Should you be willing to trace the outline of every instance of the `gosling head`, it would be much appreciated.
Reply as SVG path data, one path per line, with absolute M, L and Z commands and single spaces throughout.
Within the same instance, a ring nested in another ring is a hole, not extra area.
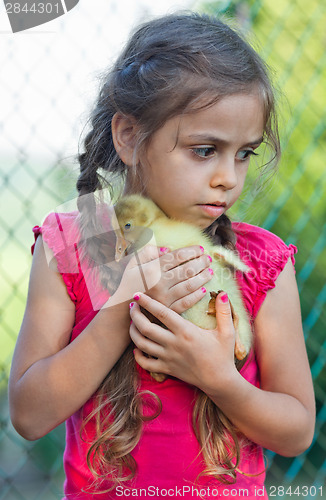
M 140 248 L 146 244 L 152 238 L 152 233 L 148 228 L 153 221 L 164 214 L 151 199 L 145 198 L 140 195 L 135 194 L 126 196 L 119 200 L 115 206 L 115 214 L 119 224 L 119 228 L 116 232 L 116 243 L 115 260 L 120 261 L 131 249 Z

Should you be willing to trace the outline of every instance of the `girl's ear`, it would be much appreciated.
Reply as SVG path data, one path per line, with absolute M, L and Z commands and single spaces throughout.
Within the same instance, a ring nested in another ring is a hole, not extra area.
M 134 152 L 136 144 L 136 134 L 137 130 L 136 121 L 132 116 L 125 115 L 117 111 L 113 116 L 111 125 L 113 142 L 117 153 L 125 165 L 129 166 L 133 166 L 134 156 Z

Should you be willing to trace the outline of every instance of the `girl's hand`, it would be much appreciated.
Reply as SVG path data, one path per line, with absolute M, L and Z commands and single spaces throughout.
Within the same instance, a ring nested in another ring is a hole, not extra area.
M 200 300 L 206 292 L 204 285 L 211 280 L 212 276 L 210 268 L 211 259 L 204 251 L 203 247 L 197 246 L 186 247 L 169 252 L 168 249 L 164 249 L 160 257 L 161 276 L 158 282 L 146 292 L 147 295 L 176 312 L 180 314 L 190 308 Z
M 237 373 L 234 362 L 235 333 L 228 301 L 224 302 L 220 298 L 226 295 L 222 292 L 217 296 L 216 303 L 217 328 L 213 330 L 204 330 L 181 317 L 175 312 L 144 294 L 139 293 L 133 297 L 138 301 L 133 302 L 130 311 L 132 322 L 130 329 L 130 336 L 137 347 L 134 352 L 136 362 L 143 368 L 151 372 L 168 374 L 196 386 L 205 392 L 209 392 L 214 388 L 215 394 L 219 391 L 223 392 L 226 388 L 230 379 Z M 139 306 L 143 307 L 161 321 L 169 329 L 165 329 L 158 325 L 150 322 L 146 316 L 142 313 Z M 154 357 L 150 358 L 146 357 L 144 353 Z
M 203 247 L 193 246 L 170 251 L 165 248 L 159 248 L 148 245 L 135 255 L 132 256 L 123 274 L 120 285 L 115 293 L 109 300 L 108 305 L 129 301 L 137 290 L 141 290 L 152 298 L 180 314 L 190 308 L 200 300 L 206 292 L 204 286 L 212 277 L 210 268 L 211 258 L 204 254 Z

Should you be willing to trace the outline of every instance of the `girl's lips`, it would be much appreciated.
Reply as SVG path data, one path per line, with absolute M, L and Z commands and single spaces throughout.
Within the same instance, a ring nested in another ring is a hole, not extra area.
M 208 215 L 212 217 L 217 218 L 223 214 L 225 210 L 225 205 L 211 205 L 199 204 L 198 206 Z

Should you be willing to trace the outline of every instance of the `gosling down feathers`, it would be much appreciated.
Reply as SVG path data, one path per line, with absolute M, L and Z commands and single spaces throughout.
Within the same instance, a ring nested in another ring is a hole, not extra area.
M 215 297 L 222 290 L 226 292 L 229 298 L 236 335 L 235 350 L 235 360 L 243 360 L 250 351 L 252 340 L 252 333 L 250 323 L 235 276 L 236 270 L 246 273 L 249 269 L 233 251 L 220 245 L 214 245 L 209 237 L 203 233 L 201 229 L 191 224 L 169 218 L 165 214 L 153 201 L 138 194 L 126 196 L 120 199 L 115 206 L 115 214 L 120 227 L 121 233 L 117 232 L 115 261 L 118 261 L 134 247 L 140 248 L 148 242 L 141 241 L 144 236 L 144 228 L 149 228 L 153 233 L 158 247 L 167 247 L 171 250 L 194 245 L 201 245 L 212 258 L 211 267 L 214 271 L 213 278 L 204 286 L 210 294 L 206 294 L 202 299 L 189 309 L 181 314 L 182 316 L 203 329 L 216 329 Z M 166 378 L 160 374 L 152 374 L 155 379 L 161 381 Z

